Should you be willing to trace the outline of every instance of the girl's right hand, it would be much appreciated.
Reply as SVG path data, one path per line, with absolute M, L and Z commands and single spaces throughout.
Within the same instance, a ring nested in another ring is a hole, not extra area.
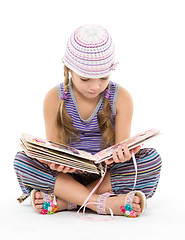
M 36 159 L 39 161 L 43 163 L 48 165 L 52 170 L 59 172 L 68 173 L 72 173 L 76 171 L 76 170 L 75 168 L 71 168 L 60 164 L 57 164 L 49 162 L 39 159 Z
M 50 163 L 48 164 L 51 169 L 55 171 L 66 173 L 72 173 L 76 171 L 76 169 L 65 166 L 60 164 Z

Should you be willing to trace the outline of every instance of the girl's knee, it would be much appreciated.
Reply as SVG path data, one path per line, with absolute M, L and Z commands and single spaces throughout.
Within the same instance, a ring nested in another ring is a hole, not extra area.
M 23 152 L 18 152 L 15 156 L 14 161 L 13 163 L 15 172 L 17 177 L 18 182 L 24 194 L 29 195 L 30 195 L 30 193 L 33 188 L 29 186 L 31 186 L 31 184 L 27 184 L 29 180 L 29 172 L 26 170 L 31 166 L 30 161 L 31 163 L 31 158 L 30 158 Z M 19 201 L 22 201 L 22 199 L 19 199 Z
M 31 158 L 30 158 L 23 152 L 18 152 L 15 156 L 13 164 L 14 165 L 14 169 L 16 172 L 17 173 L 21 172 L 23 170 L 24 166 L 32 165 L 31 164 Z
M 157 151 L 156 149 L 152 148 L 144 148 L 140 150 L 136 155 L 136 156 L 138 159 L 142 159 L 152 163 L 159 164 L 161 167 L 162 163 L 162 160 L 160 155 Z
M 22 152 L 17 152 L 17 155 L 16 153 L 13 163 L 13 165 L 16 172 L 18 169 L 19 164 L 21 160 L 21 158 Z
M 162 166 L 162 160 L 160 155 L 157 151 L 156 149 L 152 148 L 151 148 L 149 156 L 152 160 L 153 162 L 154 160 L 155 165 L 158 166 L 158 170 L 160 170 Z
M 145 185 L 141 190 L 146 194 L 147 198 L 152 197 L 156 190 L 160 178 L 160 174 L 162 163 L 161 157 L 159 153 L 153 148 L 144 148 L 146 149 L 141 149 L 138 158 L 139 165 L 138 168 L 138 175 L 141 175 L 138 177 L 142 179 L 141 183 L 140 182 L 137 184 L 141 184 L 141 186 L 145 183 Z
M 162 164 L 162 160 L 160 154 L 153 148 L 145 148 L 140 150 L 137 156 L 138 170 L 138 174 L 142 173 L 140 174 L 144 177 L 142 178 L 149 179 L 146 181 L 154 181 L 158 182 L 159 181 Z

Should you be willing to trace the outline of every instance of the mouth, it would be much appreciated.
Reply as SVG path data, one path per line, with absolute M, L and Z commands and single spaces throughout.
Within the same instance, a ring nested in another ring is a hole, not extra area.
M 95 95 L 99 92 L 88 92 L 90 94 Z

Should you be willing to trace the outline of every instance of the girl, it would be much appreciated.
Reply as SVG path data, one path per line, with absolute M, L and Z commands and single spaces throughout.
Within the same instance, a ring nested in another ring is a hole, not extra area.
M 132 99 L 129 93 L 122 87 L 110 80 L 111 71 L 115 69 L 115 51 L 113 42 L 110 34 L 103 27 L 95 25 L 86 25 L 80 27 L 73 32 L 68 41 L 63 60 L 64 62 L 64 83 L 58 85 L 49 91 L 46 96 L 44 102 L 44 114 L 46 133 L 47 139 L 69 145 L 78 149 L 87 151 L 94 154 L 106 147 L 119 142 L 129 137 L 130 133 L 133 108 Z M 100 214 L 109 214 L 110 207 L 115 215 L 124 215 L 128 217 L 132 217 L 139 216 L 144 210 L 146 203 L 146 198 L 152 197 L 156 189 L 159 180 L 161 165 L 161 159 L 158 153 L 153 149 L 140 149 L 140 146 L 133 149 L 137 163 L 138 173 L 137 183 L 135 187 L 135 191 L 132 191 L 135 173 L 134 165 L 131 157 L 131 153 L 125 145 L 113 153 L 113 159 L 106 161 L 108 170 L 101 184 L 91 196 L 88 201 L 88 208 Z M 21 203 L 27 196 L 31 195 L 31 203 L 33 207 L 37 212 L 45 214 L 68 209 L 76 209 L 78 205 L 81 206 L 87 198 L 100 179 L 99 175 L 81 171 L 67 167 L 30 158 L 23 152 L 18 152 L 15 158 L 14 165 L 18 180 L 24 194 L 19 200 Z M 94 202 L 98 204 L 90 204 Z

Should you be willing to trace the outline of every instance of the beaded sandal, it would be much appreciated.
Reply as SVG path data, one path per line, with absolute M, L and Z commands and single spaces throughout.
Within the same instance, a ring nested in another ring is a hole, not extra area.
M 44 200 L 43 206 L 43 210 L 42 208 L 41 212 L 43 215 L 48 214 L 52 214 L 56 212 L 57 210 L 57 204 L 56 197 L 52 194 L 46 194 L 43 192 L 39 191 L 35 189 L 34 188 L 31 192 L 30 197 L 30 202 L 35 211 L 37 211 L 35 203 L 35 196 L 36 192 L 40 192 Z M 76 208 L 75 204 L 71 203 L 68 203 L 68 207 L 67 210 L 71 210 L 76 209 Z
M 126 195 L 124 201 L 123 206 L 120 207 L 121 210 L 124 214 L 124 216 L 129 217 L 136 217 L 136 213 L 132 208 L 132 207 L 134 196 L 138 196 L 140 199 L 141 213 L 143 213 L 145 211 L 146 207 L 146 197 L 144 193 L 140 191 L 132 191 L 127 194 Z M 98 196 L 97 204 L 97 208 L 96 209 L 98 214 L 107 214 L 105 210 L 105 207 L 107 207 L 106 202 L 107 197 L 111 196 L 112 194 L 105 193 Z M 110 212 L 111 214 L 110 208 L 108 208 Z
M 133 190 L 126 194 L 123 204 L 120 208 L 124 215 L 124 216 L 128 217 L 132 217 L 132 218 L 137 216 L 136 212 L 132 209 L 133 202 L 134 196 L 138 196 L 140 199 L 141 214 L 145 211 L 146 207 L 146 197 L 144 193 L 143 192 L 134 190 L 135 186 L 136 186 L 137 176 L 137 164 L 133 150 L 131 153 L 135 169 L 135 177 L 134 184 L 132 189 Z M 117 195 L 110 192 L 107 192 L 102 194 L 98 196 L 97 202 L 88 202 L 88 201 L 94 192 L 95 192 L 102 182 L 107 171 L 107 164 L 103 170 L 102 165 L 100 165 L 101 175 L 101 177 L 99 181 L 93 189 L 85 200 L 81 207 L 79 208 L 77 212 L 77 216 L 79 216 L 80 211 L 83 207 L 83 216 L 85 216 L 85 210 L 87 206 L 91 204 L 97 204 L 96 211 L 99 214 L 107 214 L 106 209 L 106 207 L 109 211 L 111 216 L 111 220 L 113 220 L 113 214 L 114 216 L 112 209 L 108 207 L 106 203 L 107 197 L 115 195 Z M 101 219 L 103 220 L 96 219 L 89 217 L 81 217 L 86 220 L 96 221 L 109 221 L 109 219 Z

